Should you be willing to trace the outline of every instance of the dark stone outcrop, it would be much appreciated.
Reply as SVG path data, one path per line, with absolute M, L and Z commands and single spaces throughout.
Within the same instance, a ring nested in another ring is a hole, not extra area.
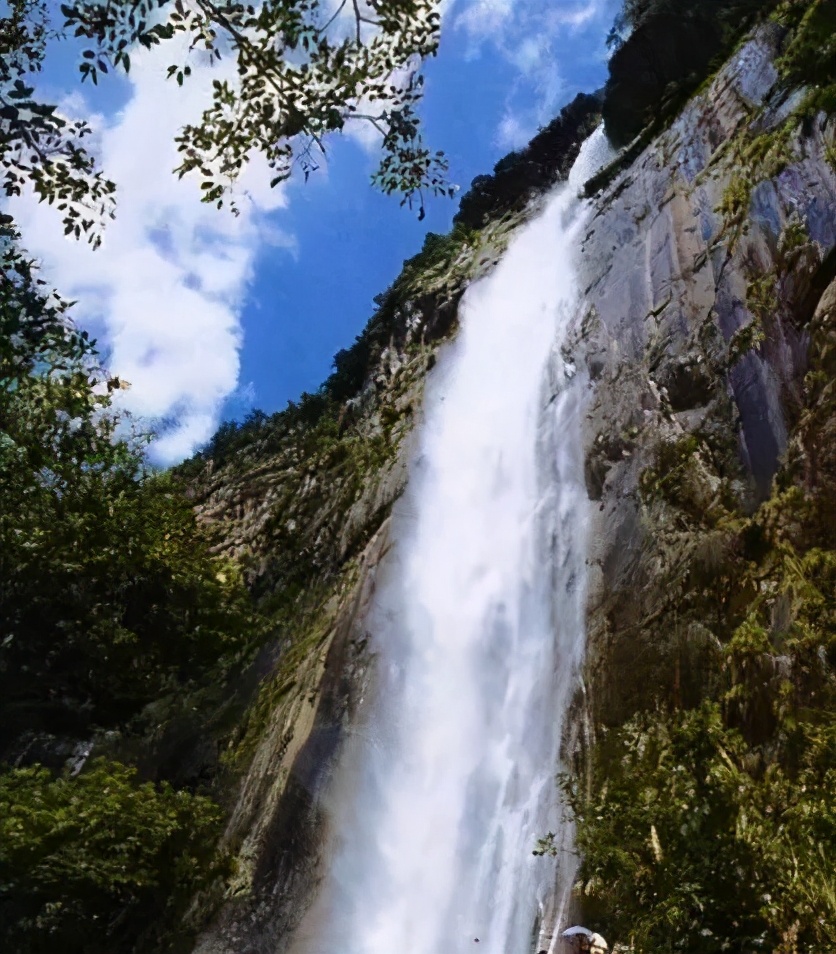
M 675 0 L 644 0 L 631 3 L 633 13 L 632 30 L 611 56 L 602 112 L 610 139 L 617 146 L 626 145 L 647 126 L 657 126 L 671 117 L 729 51 L 755 15 L 762 15 L 775 3 L 771 0 L 727 0 L 721 4 L 713 0 L 693 0 L 687 5 Z

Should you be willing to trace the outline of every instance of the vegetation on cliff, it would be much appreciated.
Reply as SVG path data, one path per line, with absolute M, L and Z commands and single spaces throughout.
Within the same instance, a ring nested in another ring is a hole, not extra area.
M 578 822 L 584 901 L 614 936 L 632 939 L 638 950 L 706 952 L 718 950 L 787 952 L 825 949 L 836 928 L 836 813 L 832 798 L 836 774 L 836 542 L 830 504 L 836 491 L 829 450 L 813 476 L 808 465 L 836 420 L 830 377 L 817 388 L 827 394 L 824 407 L 813 384 L 821 373 L 815 363 L 808 383 L 810 400 L 799 425 L 795 460 L 790 459 L 770 499 L 749 519 L 715 504 L 711 516 L 697 517 L 694 476 L 685 464 L 662 483 L 645 481 L 645 493 L 661 494 L 701 542 L 682 578 L 665 581 L 675 595 L 647 639 L 659 645 L 664 627 L 674 627 L 679 643 L 672 647 L 676 661 L 670 681 L 643 685 L 648 707 L 619 727 L 604 728 L 587 765 L 588 775 L 565 784 Z
M 832 114 L 836 107 L 836 2 L 832 0 L 814 0 L 810 3 L 780 3 L 771 17 L 784 30 L 789 31 L 786 46 L 776 65 L 787 88 L 800 88 L 803 92 L 787 118 L 776 127 L 754 131 L 751 124 L 744 125 L 724 146 L 735 158 L 738 170 L 726 189 L 720 208 L 733 243 L 737 241 L 745 227 L 754 188 L 760 183 L 775 178 L 797 158 L 793 145 L 800 127 L 811 122 L 819 113 Z M 836 151 L 830 155 L 831 164 L 836 168 Z
M 836 861 L 836 814 L 831 799 L 836 777 L 836 731 L 824 705 L 794 721 L 797 703 L 788 678 L 781 693 L 787 712 L 778 751 L 751 746 L 744 733 L 728 724 L 722 703 L 708 702 L 695 709 L 640 715 L 602 740 L 592 772 L 594 795 L 586 799 L 578 785 L 569 788 L 569 799 L 579 819 L 577 846 L 584 856 L 583 879 L 584 904 L 593 920 L 606 926 L 607 936 L 628 940 L 637 951 L 698 952 L 759 950 L 784 954 L 828 949 L 836 923 L 834 868 Z
M 589 136 L 600 121 L 602 93 L 592 95 L 580 94 L 570 103 L 544 128 L 540 129 L 525 148 L 509 153 L 495 165 L 493 174 L 478 176 L 472 181 L 470 189 L 462 197 L 454 223 L 476 229 L 481 228 L 488 219 L 500 217 L 514 210 L 522 210 L 534 195 L 540 194 L 567 175 L 576 157 L 579 145 Z

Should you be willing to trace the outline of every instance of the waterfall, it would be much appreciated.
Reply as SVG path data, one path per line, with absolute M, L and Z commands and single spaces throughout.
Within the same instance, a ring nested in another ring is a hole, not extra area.
M 557 878 L 559 862 L 531 855 L 538 837 L 562 827 L 556 776 L 564 717 L 576 687 L 584 648 L 586 495 L 583 482 L 579 411 L 583 387 L 560 354 L 578 299 L 572 264 L 585 211 L 576 194 L 605 140 L 597 133 L 584 147 L 567 185 L 559 186 L 538 216 L 517 233 L 495 271 L 469 288 L 460 307 L 461 328 L 428 382 L 419 448 L 406 494 L 393 518 L 395 545 L 369 626 L 376 655 L 375 697 L 343 754 L 334 785 L 328 869 L 317 903 L 301 930 L 296 950 L 350 954 L 530 954 L 555 925 L 544 921 L 557 893 L 568 891 L 567 877 Z

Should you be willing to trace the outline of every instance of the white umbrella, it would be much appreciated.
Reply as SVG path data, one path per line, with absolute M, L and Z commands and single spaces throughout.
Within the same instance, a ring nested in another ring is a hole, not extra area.
M 582 926 L 574 926 L 563 931 L 561 936 L 566 937 L 572 937 L 580 935 L 591 937 L 594 932 Z

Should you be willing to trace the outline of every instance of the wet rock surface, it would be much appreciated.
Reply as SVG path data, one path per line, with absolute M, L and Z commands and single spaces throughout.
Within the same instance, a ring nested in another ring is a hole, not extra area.
M 273 702 L 240 786 L 225 837 L 226 847 L 236 853 L 237 871 L 225 888 L 215 920 L 201 935 L 194 950 L 203 954 L 275 954 L 286 949 L 295 928 L 315 895 L 316 884 L 321 876 L 327 824 L 321 801 L 347 728 L 351 725 L 359 701 L 369 687 L 368 637 L 363 623 L 375 590 L 375 579 L 387 548 L 388 526 L 387 521 L 377 531 L 338 593 L 328 602 L 318 622 L 319 632 L 317 645 L 294 671 L 294 683 Z

